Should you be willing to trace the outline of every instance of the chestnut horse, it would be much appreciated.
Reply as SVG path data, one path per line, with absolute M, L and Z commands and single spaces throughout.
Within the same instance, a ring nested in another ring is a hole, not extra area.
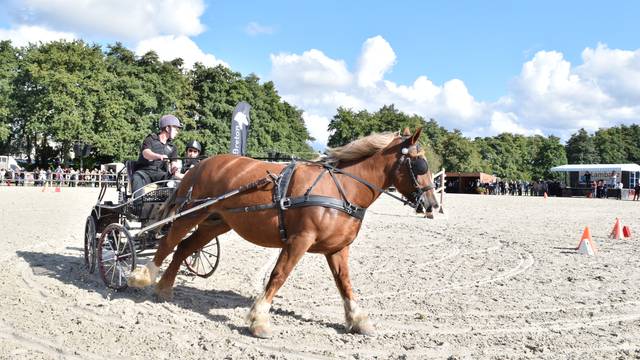
M 307 252 L 324 254 L 343 300 L 347 332 L 373 335 L 374 329 L 366 314 L 356 303 L 349 275 L 348 259 L 350 245 L 355 239 L 361 227 L 361 219 L 350 215 L 347 211 L 315 204 L 308 206 L 287 209 L 279 216 L 279 209 L 274 207 L 257 209 L 256 205 L 273 203 L 273 183 L 264 181 L 263 185 L 224 199 L 200 210 L 178 218 L 173 222 L 167 236 L 161 239 L 154 259 L 132 273 L 129 279 L 130 286 L 141 287 L 155 283 L 162 261 L 178 246 L 169 265 L 156 285 L 156 292 L 161 299 L 172 299 L 172 289 L 177 272 L 184 259 L 215 237 L 232 229 L 245 239 L 263 247 L 282 248 L 264 291 L 255 301 L 247 317 L 250 331 L 256 337 L 270 337 L 272 332 L 268 314 L 274 297 L 302 256 Z M 326 168 L 319 164 L 299 162 L 291 178 L 287 195 L 298 196 L 313 188 L 311 193 L 337 199 L 347 198 L 349 203 L 366 210 L 386 189 L 393 186 L 409 200 L 429 206 L 438 207 L 433 189 L 432 178 L 423 153 L 417 143 L 421 129 L 412 134 L 407 129 L 403 136 L 391 133 L 373 134 L 329 151 L 329 159 L 338 170 L 331 176 L 319 176 Z M 284 168 L 284 164 L 268 163 L 249 158 L 232 155 L 221 155 L 207 158 L 188 172 L 175 193 L 176 198 L 204 199 L 216 197 L 265 177 L 268 173 L 277 174 Z M 287 235 L 285 241 L 281 238 L 279 222 L 283 220 Z M 174 214 L 181 206 L 168 199 L 169 208 Z M 249 214 L 233 210 L 254 206 L 253 212 Z M 197 230 L 181 241 L 197 225 Z

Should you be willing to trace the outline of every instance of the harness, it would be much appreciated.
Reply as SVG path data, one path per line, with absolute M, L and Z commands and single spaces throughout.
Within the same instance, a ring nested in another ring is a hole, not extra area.
M 399 166 L 406 163 L 414 186 L 416 190 L 411 194 L 413 201 L 401 198 L 361 178 L 346 172 L 327 163 L 314 162 L 301 160 L 301 162 L 322 166 L 323 169 L 303 195 L 294 197 L 287 196 L 290 181 L 298 164 L 296 160 L 292 160 L 278 175 L 268 173 L 274 185 L 272 203 L 237 208 L 225 209 L 230 212 L 246 212 L 261 211 L 274 208 L 278 209 L 279 234 L 282 241 L 286 243 L 288 238 L 284 218 L 284 213 L 287 209 L 314 206 L 319 206 L 339 210 L 361 221 L 366 213 L 366 209 L 350 202 L 347 198 L 342 185 L 335 174 L 341 174 L 349 177 L 361 183 L 370 189 L 390 196 L 415 209 L 420 206 L 420 199 L 423 193 L 435 187 L 431 185 L 420 187 L 416 176 L 424 174 L 428 171 L 427 162 L 423 159 L 410 160 L 404 153 L 394 168 L 394 175 L 398 170 Z M 322 195 L 310 194 L 326 173 L 330 175 L 340 195 L 340 199 Z
M 277 175 L 269 173 L 269 176 L 274 185 L 272 199 L 272 203 L 236 208 L 226 209 L 226 211 L 233 212 L 246 212 L 261 211 L 276 208 L 278 211 L 279 232 L 281 240 L 286 243 L 288 238 L 284 220 L 284 212 L 288 209 L 312 206 L 319 206 L 327 208 L 332 208 L 343 212 L 359 220 L 363 219 L 367 209 L 358 206 L 348 201 L 341 184 L 335 175 L 340 170 L 328 164 L 309 162 L 308 163 L 320 165 L 323 169 L 311 185 L 302 196 L 292 197 L 287 195 L 291 179 L 298 164 L 297 160 L 293 160 Z M 327 196 L 310 194 L 322 178 L 328 172 L 337 188 L 341 198 L 339 199 Z M 371 185 L 367 183 L 365 185 Z
M 189 189 L 186 197 L 176 199 L 175 203 L 180 203 L 179 212 L 186 207 L 192 207 L 186 212 L 191 213 L 219 201 L 246 191 L 261 187 L 269 183 L 274 184 L 271 203 L 225 209 L 226 212 L 243 213 L 268 210 L 274 208 L 278 210 L 279 235 L 283 242 L 287 243 L 288 239 L 285 224 L 285 211 L 289 209 L 313 206 L 318 206 L 335 209 L 343 212 L 361 221 L 366 213 L 366 209 L 350 202 L 347 198 L 342 185 L 335 174 L 339 174 L 349 177 L 366 186 L 374 192 L 384 193 L 399 201 L 416 209 L 421 205 L 421 198 L 424 192 L 433 189 L 433 185 L 420 187 L 417 176 L 425 174 L 428 169 L 428 164 L 424 158 L 412 159 L 407 156 L 408 150 L 404 148 L 401 156 L 394 167 L 393 171 L 394 177 L 402 164 L 406 164 L 415 190 L 411 194 L 412 199 L 404 199 L 357 176 L 344 171 L 328 163 L 299 160 L 293 160 L 277 175 L 269 172 L 267 176 L 241 187 L 214 198 L 191 199 L 192 188 Z M 321 171 L 312 184 L 301 196 L 288 196 L 290 182 L 295 172 L 298 162 L 302 162 L 322 167 Z M 311 194 L 313 190 L 327 173 L 331 177 L 340 195 L 340 199 L 327 196 Z

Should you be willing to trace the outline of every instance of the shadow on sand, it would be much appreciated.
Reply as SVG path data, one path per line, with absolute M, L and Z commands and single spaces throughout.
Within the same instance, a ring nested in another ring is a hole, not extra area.
M 129 299 L 137 303 L 153 300 L 157 303 L 163 303 L 153 293 L 153 288 L 139 289 L 130 288 L 120 291 L 115 291 L 106 287 L 101 278 L 97 269 L 93 274 L 89 274 L 85 267 L 83 258 L 66 255 L 25 251 L 18 251 L 17 255 L 29 263 L 35 276 L 46 276 L 87 291 L 98 293 L 105 299 Z M 242 307 L 249 309 L 253 303 L 253 299 L 229 290 L 205 290 L 187 286 L 178 283 L 183 275 L 179 275 L 174 290 L 174 297 L 171 303 L 182 308 L 200 313 L 212 321 L 225 323 L 230 329 L 235 330 L 242 334 L 250 335 L 246 327 L 239 327 L 231 322 L 227 316 L 210 314 L 211 309 L 231 309 Z M 345 333 L 343 324 L 330 323 L 315 319 L 308 319 L 292 311 L 285 310 L 274 306 L 271 311 L 272 315 L 291 317 L 299 321 L 312 323 L 333 328 L 340 333 Z

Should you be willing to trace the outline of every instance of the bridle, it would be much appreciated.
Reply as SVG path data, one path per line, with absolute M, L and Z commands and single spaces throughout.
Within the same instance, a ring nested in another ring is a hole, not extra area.
M 410 195 L 410 204 L 416 209 L 421 205 L 426 208 L 423 198 L 424 193 L 435 188 L 435 186 L 433 185 L 420 186 L 417 176 L 426 174 L 428 171 L 428 163 L 424 157 L 420 157 L 412 158 L 408 155 L 410 147 L 415 145 L 411 145 L 407 147 L 402 146 L 401 155 L 395 166 L 394 176 L 398 177 L 398 172 L 402 165 L 406 165 L 408 169 L 414 190 Z M 420 145 L 416 143 L 415 147 L 417 152 L 420 152 Z

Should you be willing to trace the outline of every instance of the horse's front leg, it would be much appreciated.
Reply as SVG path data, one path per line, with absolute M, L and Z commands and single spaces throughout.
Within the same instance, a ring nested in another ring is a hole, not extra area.
M 188 237 L 180 242 L 174 254 L 171 262 L 156 285 L 156 293 L 161 300 L 170 301 L 173 297 L 173 287 L 176 277 L 181 265 L 186 258 L 209 243 L 213 238 L 230 230 L 229 226 L 225 223 L 208 223 L 205 221 L 198 225 L 197 230 Z
M 257 337 L 264 338 L 271 338 L 272 332 L 269 316 L 269 312 L 274 296 L 284 283 L 297 263 L 306 252 L 314 241 L 312 237 L 298 236 L 294 235 L 289 237 L 287 245 L 282 249 L 263 294 L 256 299 L 247 317 L 251 334 Z
M 342 297 L 345 311 L 346 331 L 366 335 L 375 335 L 375 330 L 367 315 L 358 305 L 355 300 L 349 275 L 348 257 L 349 255 L 349 245 L 335 253 L 326 255 L 327 260 L 337 286 Z
M 152 261 L 148 261 L 144 266 L 135 268 L 129 276 L 128 281 L 128 285 L 132 287 L 142 288 L 150 285 L 155 284 L 161 265 L 165 258 L 172 252 L 175 247 L 193 227 L 194 227 L 208 216 L 206 213 L 197 216 L 178 218 L 171 226 L 167 236 L 160 239 L 158 248 Z

